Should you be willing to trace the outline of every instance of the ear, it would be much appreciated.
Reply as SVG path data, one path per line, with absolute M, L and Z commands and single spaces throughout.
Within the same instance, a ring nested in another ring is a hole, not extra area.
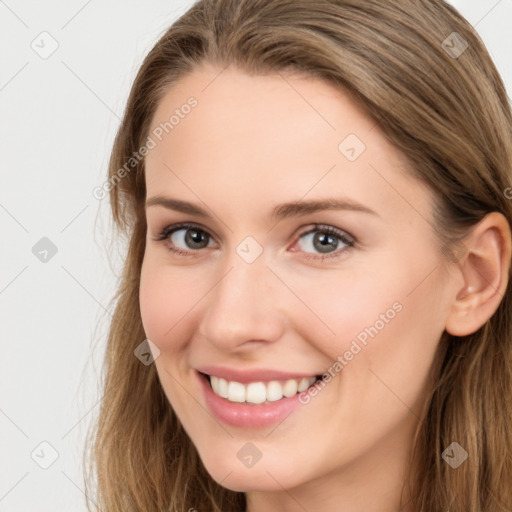
M 459 270 L 462 275 L 464 283 L 462 287 L 457 288 L 455 297 L 447 319 L 445 328 L 448 333 L 457 336 L 464 336 L 476 332 L 496 311 L 502 299 L 508 284 L 511 259 L 511 233 L 510 226 L 505 216 L 498 212 L 491 212 L 480 221 L 463 242 L 467 250 L 459 262 Z

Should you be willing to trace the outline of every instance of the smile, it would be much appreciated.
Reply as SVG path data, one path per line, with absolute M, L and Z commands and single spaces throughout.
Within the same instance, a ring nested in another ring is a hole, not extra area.
M 300 394 L 305 392 L 321 378 L 321 374 L 317 375 L 301 372 L 292 373 L 275 369 L 244 369 L 221 366 L 203 366 L 195 369 L 198 383 L 202 390 L 203 398 L 206 407 L 214 418 L 232 426 L 244 428 L 261 428 L 280 423 L 295 410 L 301 407 Z
M 259 404 L 274 402 L 280 400 L 284 397 L 288 398 L 306 390 L 317 381 L 318 377 L 314 376 L 297 379 L 289 379 L 280 381 L 274 380 L 267 382 L 252 382 L 244 384 L 236 381 L 229 381 L 223 378 L 210 375 L 207 375 L 211 388 L 216 395 L 229 401 L 238 403 Z

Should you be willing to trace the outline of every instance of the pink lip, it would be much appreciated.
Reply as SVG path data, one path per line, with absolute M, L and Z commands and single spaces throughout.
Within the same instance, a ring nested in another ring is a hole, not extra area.
M 248 404 L 230 402 L 230 401 L 215 394 L 212 389 L 206 376 L 196 372 L 204 393 L 205 400 L 208 407 L 215 417 L 225 423 L 236 427 L 251 428 L 259 428 L 269 426 L 282 421 L 295 409 L 301 404 L 298 400 L 299 394 L 270 403 L 247 405 Z M 271 374 L 276 377 L 276 371 Z
M 290 373 L 277 370 L 264 369 L 242 370 L 227 367 L 213 366 L 203 366 L 205 367 L 196 368 L 197 371 L 208 375 L 223 378 L 229 381 L 235 381 L 244 384 L 252 382 L 264 382 L 276 380 L 300 379 L 304 377 L 311 377 L 319 374 L 303 373 Z

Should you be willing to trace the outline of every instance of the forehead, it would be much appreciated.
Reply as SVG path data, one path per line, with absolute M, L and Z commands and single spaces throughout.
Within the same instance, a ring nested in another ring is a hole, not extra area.
M 322 152 L 329 146 L 332 154 L 338 155 L 338 140 L 343 134 L 354 133 L 362 137 L 375 128 L 375 123 L 354 102 L 346 92 L 324 81 L 306 75 L 278 73 L 265 75 L 249 75 L 231 66 L 222 70 L 206 65 L 202 65 L 184 77 L 168 91 L 160 103 L 153 118 L 152 129 L 168 122 L 174 113 L 180 114 L 192 96 L 198 104 L 186 114 L 174 119 L 172 128 L 163 138 L 178 140 L 192 135 L 203 143 L 202 152 L 207 152 L 212 146 L 230 148 L 232 154 L 234 144 L 245 151 L 248 160 L 253 155 L 261 157 L 261 146 L 281 150 L 274 153 L 274 158 L 285 152 L 288 158 L 318 147 Z M 319 138 L 325 139 L 325 144 L 319 145 Z
M 411 209 L 410 203 L 415 203 L 427 213 L 429 206 L 428 190 L 409 174 L 405 157 L 389 143 L 377 125 L 346 92 L 314 77 L 279 73 L 264 75 L 249 75 L 231 66 L 224 70 L 203 65 L 189 74 L 168 90 L 159 105 L 152 120 L 150 133 L 158 131 L 160 139 L 154 137 L 156 145 L 146 157 L 146 180 L 148 195 L 172 193 L 196 201 L 201 195 L 218 205 L 220 199 L 228 200 L 233 209 L 244 209 L 250 203 L 273 203 L 299 199 L 307 194 L 308 198 L 343 196 L 370 203 L 373 209 L 393 210 L 395 214 L 403 214 L 404 208 Z

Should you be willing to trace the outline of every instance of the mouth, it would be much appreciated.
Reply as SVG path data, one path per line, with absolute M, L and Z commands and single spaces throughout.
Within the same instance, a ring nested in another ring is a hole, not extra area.
M 322 375 L 283 380 L 259 381 L 244 383 L 229 380 L 219 377 L 198 372 L 202 377 L 206 379 L 210 387 L 214 394 L 230 402 L 239 404 L 252 405 L 267 404 L 289 398 L 305 391 L 321 379 Z

